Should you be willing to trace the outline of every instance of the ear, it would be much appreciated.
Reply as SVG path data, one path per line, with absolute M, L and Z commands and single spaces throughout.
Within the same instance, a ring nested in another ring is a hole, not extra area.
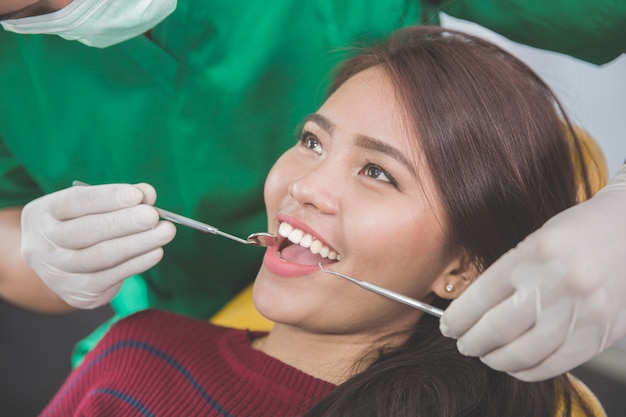
M 479 275 L 478 269 L 473 260 L 466 251 L 462 250 L 460 255 L 454 257 L 452 261 L 447 266 L 439 277 L 437 277 L 432 286 L 431 289 L 437 296 L 444 299 L 453 300 L 460 296 Z

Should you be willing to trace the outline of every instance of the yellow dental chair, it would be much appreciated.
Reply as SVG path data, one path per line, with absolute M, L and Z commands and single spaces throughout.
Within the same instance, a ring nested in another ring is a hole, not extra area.
M 256 309 L 252 300 L 252 285 L 249 285 L 211 318 L 211 322 L 217 325 L 242 329 L 247 329 L 259 331 L 270 331 L 274 323 L 261 315 Z

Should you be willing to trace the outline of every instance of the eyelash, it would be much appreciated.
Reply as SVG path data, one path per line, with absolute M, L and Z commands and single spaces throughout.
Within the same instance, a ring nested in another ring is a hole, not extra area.
M 399 186 L 397 181 L 395 179 L 387 170 L 382 167 L 382 165 L 371 161 L 366 159 L 360 164 L 364 167 L 359 170 L 359 174 L 365 174 L 368 169 L 375 168 L 380 170 L 380 175 L 384 175 L 387 179 L 382 181 L 387 182 L 395 188 L 399 190 Z
M 301 144 L 303 146 L 314 151 L 315 152 L 321 155 L 322 150 L 321 146 L 321 142 L 315 135 L 308 131 L 303 131 L 299 137 L 299 141 Z M 314 149 L 313 147 L 309 146 L 309 143 L 307 143 L 310 139 L 314 139 L 319 150 Z
M 302 132 L 298 140 L 301 145 L 316 152 L 316 153 L 321 154 L 322 150 L 321 145 L 321 141 L 312 133 L 308 131 L 302 131 Z M 380 170 L 380 175 L 384 175 L 387 179 L 389 184 L 393 186 L 394 188 L 399 189 L 399 185 L 393 176 L 385 169 L 379 164 L 366 159 L 360 164 L 364 167 L 359 170 L 359 174 L 365 174 L 368 169 L 375 168 Z M 315 143 L 312 147 L 308 140 L 314 140 Z M 317 147 L 319 150 L 313 149 Z

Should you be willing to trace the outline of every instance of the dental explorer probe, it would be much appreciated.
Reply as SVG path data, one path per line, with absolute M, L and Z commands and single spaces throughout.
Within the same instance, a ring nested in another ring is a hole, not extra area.
M 443 315 L 443 310 L 423 302 L 411 298 L 379 286 L 370 282 L 356 279 L 337 272 L 324 269 L 321 263 L 318 264 L 322 272 L 338 276 L 350 281 L 360 287 L 388 298 L 399 302 L 432 315 L 439 318 Z
M 277 241 L 277 237 L 269 233 L 263 232 L 254 233 L 248 236 L 247 240 L 235 236 L 222 231 L 212 226 L 184 216 L 156 207 L 154 207 L 160 217 L 166 220 L 198 230 L 203 232 L 221 236 L 235 241 L 239 243 L 260 247 L 265 247 L 270 246 Z M 76 180 L 71 184 L 74 186 L 88 186 L 89 184 Z

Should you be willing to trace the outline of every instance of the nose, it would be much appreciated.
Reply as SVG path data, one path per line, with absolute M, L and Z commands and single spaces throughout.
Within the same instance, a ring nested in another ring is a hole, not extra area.
M 313 208 L 324 214 L 334 214 L 338 212 L 339 204 L 337 193 L 339 183 L 337 178 L 330 178 L 334 176 L 328 175 L 328 170 L 323 164 L 304 174 L 290 184 L 289 189 L 290 195 L 301 205 Z

